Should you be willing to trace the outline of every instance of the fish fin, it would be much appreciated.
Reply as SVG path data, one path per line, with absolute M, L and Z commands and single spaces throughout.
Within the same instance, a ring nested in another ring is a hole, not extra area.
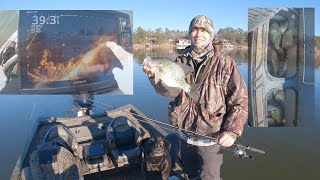
M 160 81 L 159 72 L 159 68 L 155 67 L 154 66 L 151 70 L 154 74 L 155 80 L 155 84 L 156 84 Z
M 150 56 L 147 56 L 143 61 L 143 65 L 149 65 L 149 62 L 153 60 L 152 59 Z
M 155 84 L 157 84 L 160 80 L 159 75 L 158 77 L 156 73 L 155 76 Z
M 167 85 L 162 81 L 161 83 L 164 88 L 168 91 L 171 93 L 169 94 L 178 94 L 183 90 L 179 87 L 171 87 Z
M 188 94 L 189 97 L 194 100 L 197 101 L 199 100 L 200 95 L 198 91 L 198 90 L 200 86 L 200 84 L 195 84 L 193 85 L 192 85 L 189 93 Z
M 183 69 L 184 73 L 185 76 L 193 72 L 194 71 L 192 67 L 188 65 L 182 64 L 177 64 Z

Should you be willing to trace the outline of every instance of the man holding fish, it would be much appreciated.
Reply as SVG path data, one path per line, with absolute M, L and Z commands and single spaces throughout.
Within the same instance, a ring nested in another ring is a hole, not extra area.
M 184 166 L 184 170 L 190 179 L 199 179 L 213 180 L 220 179 L 220 166 L 222 165 L 223 157 L 222 148 L 232 146 L 235 141 L 243 132 L 243 128 L 248 116 L 248 98 L 246 85 L 235 62 L 228 56 L 221 52 L 221 46 L 215 42 L 214 37 L 213 23 L 207 16 L 199 15 L 192 20 L 189 27 L 189 35 L 192 43 L 191 46 L 186 48 L 184 54 L 178 57 L 175 62 L 166 58 L 154 57 L 147 57 L 144 62 L 143 70 L 148 76 L 156 91 L 161 95 L 176 99 L 169 103 L 169 112 L 170 122 L 180 129 L 179 135 L 183 140 L 181 144 L 181 158 Z

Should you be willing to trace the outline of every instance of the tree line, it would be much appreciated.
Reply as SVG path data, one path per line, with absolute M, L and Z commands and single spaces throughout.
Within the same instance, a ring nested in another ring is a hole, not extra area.
M 180 39 L 188 39 L 189 35 L 188 36 L 188 31 L 172 30 L 167 29 L 169 28 L 161 29 L 163 28 L 158 28 L 154 30 L 146 30 L 141 27 L 138 27 L 133 33 L 133 44 L 145 44 L 151 42 L 155 44 L 176 43 L 173 41 L 176 41 Z M 242 45 L 247 45 L 247 32 L 239 28 L 238 29 L 234 29 L 230 27 L 226 27 L 228 28 L 223 28 L 219 29 L 215 36 L 222 39 L 226 39 L 233 44 Z
M 166 28 L 163 30 L 162 28 L 158 28 L 154 30 L 146 30 L 139 26 L 133 33 L 133 44 L 145 44 L 151 41 L 155 41 L 152 43 L 158 44 L 162 44 L 170 42 L 168 41 L 170 40 L 187 39 L 188 37 L 188 31 L 172 30 L 168 30 L 170 29 Z
M 133 33 L 133 44 L 145 44 L 151 41 L 155 44 L 157 44 L 176 43 L 173 41 L 176 41 L 180 39 L 188 39 L 189 35 L 188 36 L 188 31 L 172 30 L 167 29 L 169 28 L 161 29 L 163 28 L 158 28 L 154 30 L 146 30 L 141 27 L 138 27 Z M 240 28 L 235 29 L 231 27 L 227 27 L 225 28 L 221 28 L 216 32 L 215 36 L 222 39 L 226 39 L 227 40 L 233 44 L 238 45 L 248 45 L 248 40 L 247 31 L 245 31 Z M 315 39 L 315 47 L 320 50 L 320 36 L 316 36 Z

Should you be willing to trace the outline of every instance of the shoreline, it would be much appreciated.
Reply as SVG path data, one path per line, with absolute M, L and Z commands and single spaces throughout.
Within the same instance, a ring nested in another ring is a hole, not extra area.
M 178 46 L 174 44 L 155 44 L 157 45 L 152 45 L 151 49 L 152 48 L 175 48 Z M 146 44 L 134 44 L 133 47 L 133 49 L 137 49 L 150 48 L 146 46 L 148 45 Z M 248 49 L 248 46 L 246 45 L 237 46 L 235 45 L 234 47 L 230 48 L 225 48 L 228 49 Z
M 178 46 L 174 44 L 158 44 L 156 45 L 152 45 L 152 48 L 172 48 Z M 148 44 L 135 44 L 134 43 L 133 48 L 136 49 L 148 48 L 147 45 Z
M 174 48 L 178 46 L 174 44 L 158 44 L 156 45 L 152 45 L 152 48 Z M 236 45 L 232 48 L 225 48 L 228 49 L 248 49 L 248 45 L 242 45 L 236 46 Z M 133 47 L 135 49 L 147 48 L 147 46 L 146 48 L 147 44 L 134 44 Z M 315 48 L 315 54 L 316 56 L 320 56 L 320 47 L 319 49 Z

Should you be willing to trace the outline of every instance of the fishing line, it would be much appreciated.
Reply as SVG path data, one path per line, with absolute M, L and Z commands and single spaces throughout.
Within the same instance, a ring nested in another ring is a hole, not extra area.
M 79 107 L 75 107 L 67 111 L 64 117 L 67 118 L 69 115 L 70 114 L 80 110 L 82 109 Z
M 110 105 L 97 101 L 93 100 L 88 98 L 87 100 L 91 101 L 91 102 L 99 104 L 110 108 L 113 110 L 116 109 L 116 108 Z M 78 99 L 81 100 L 83 99 Z M 108 112 L 108 111 L 107 110 L 107 112 Z

